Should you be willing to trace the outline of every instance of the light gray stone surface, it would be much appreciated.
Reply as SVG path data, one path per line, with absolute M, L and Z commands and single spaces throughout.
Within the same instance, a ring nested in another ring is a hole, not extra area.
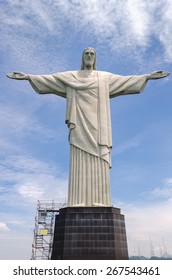
M 6 76 L 10 78 L 22 80 L 28 80 L 35 91 L 41 94 L 47 94 L 51 93 L 66 98 L 67 105 L 66 114 L 66 123 L 69 129 L 69 142 L 71 146 L 70 172 L 69 177 L 68 206 L 111 206 L 110 190 L 109 169 L 111 166 L 111 160 L 110 155 L 112 144 L 110 110 L 109 99 L 122 95 L 139 93 L 144 90 L 148 80 L 162 78 L 168 76 L 170 73 L 162 71 L 157 71 L 150 74 L 141 75 L 123 76 L 96 70 L 96 51 L 92 48 L 86 48 L 83 53 L 81 66 L 81 70 L 77 71 L 70 71 L 52 74 L 53 75 L 31 75 L 15 72 Z

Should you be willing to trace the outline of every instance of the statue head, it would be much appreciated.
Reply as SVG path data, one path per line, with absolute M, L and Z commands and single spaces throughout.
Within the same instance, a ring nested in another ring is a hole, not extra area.
M 93 68 L 91 69 L 96 70 L 96 52 L 94 48 L 90 47 L 89 47 L 85 49 L 84 50 L 82 54 L 81 70 L 88 69 L 90 66 L 90 69 Z

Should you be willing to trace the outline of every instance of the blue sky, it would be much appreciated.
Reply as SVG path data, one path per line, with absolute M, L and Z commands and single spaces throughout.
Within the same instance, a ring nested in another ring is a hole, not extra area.
M 1 38 L 0 51 L 0 59 L 1 65 L 0 74 L 0 129 L 1 133 L 0 144 L 0 259 L 29 259 L 31 255 L 31 249 L 37 200 L 48 199 L 53 199 L 57 202 L 65 202 L 67 195 L 69 156 L 68 133 L 65 123 L 65 99 L 52 95 L 39 95 L 35 93 L 27 81 L 19 81 L 7 79 L 5 74 L 17 71 L 32 74 L 49 74 L 62 71 L 75 70 L 80 68 L 82 50 L 89 45 L 97 50 L 97 69 L 123 75 L 142 74 L 158 70 L 163 70 L 171 72 L 172 60 L 172 0 L 91 0 L 87 1 L 77 0 L 28 0 L 12 0 L 4 1 L 0 0 L 0 34 Z M 158 256 L 162 252 L 172 253 L 172 143 L 172 81 L 170 76 L 165 79 L 150 81 L 142 94 L 115 98 L 111 100 L 111 109 L 113 136 L 112 166 L 111 173 L 111 193 L 114 207 L 120 207 L 123 214 L 125 214 L 129 251 L 130 255 L 138 254 L 138 249 L 144 256 L 150 256 L 150 238 L 155 252 Z

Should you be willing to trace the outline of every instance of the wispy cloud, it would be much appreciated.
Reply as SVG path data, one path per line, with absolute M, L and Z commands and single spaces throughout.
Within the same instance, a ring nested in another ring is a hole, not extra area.
M 152 37 L 156 37 L 159 42 L 163 44 L 165 57 L 171 60 L 172 58 L 170 32 L 172 25 L 172 21 L 170 16 L 172 12 L 172 4 L 170 0 L 166 1 L 162 0 L 157 3 L 157 1 L 139 0 L 130 0 L 126 1 L 112 0 L 104 2 L 103 0 L 92 0 L 88 2 L 83 2 L 71 1 L 65 0 L 67 1 L 59 1 L 55 4 L 70 22 L 74 24 L 74 27 L 83 31 L 83 33 L 87 32 L 91 36 L 95 36 L 97 41 L 100 43 L 106 42 L 106 45 L 116 52 L 120 52 L 127 51 L 131 54 L 136 55 L 136 49 L 140 56 L 152 43 Z M 160 53 L 158 54 L 162 57 Z
M 46 145 L 50 139 L 52 143 L 57 142 L 61 137 L 61 131 L 57 129 L 51 128 L 51 123 L 49 126 L 42 122 L 42 119 L 34 115 L 34 109 L 28 108 L 27 101 L 23 102 L 22 107 L 12 102 L 9 104 L 8 102 L 0 104 L 0 109 L 1 113 L 0 120 L 0 127 L 1 135 L 0 142 L 1 152 L 1 156 L 5 157 L 3 164 L 5 164 L 9 154 L 10 158 L 8 163 L 16 161 L 15 160 L 12 155 L 18 155 L 17 162 L 19 162 L 20 155 L 27 154 L 31 153 L 31 142 L 36 141 L 38 137 L 40 145 Z M 50 101 L 49 105 L 50 105 L 53 111 L 53 106 Z M 19 164 L 22 164 L 24 167 L 26 163 L 23 161 L 23 162 Z M 37 109 L 40 108 L 38 104 Z M 27 147 L 27 153 L 26 150 L 26 145 Z M 30 147 L 29 149 L 28 144 Z M 31 164 L 35 165 L 34 163 Z M 63 120 L 60 121 L 63 122 Z M 1 176 L 2 179 L 2 173 Z
M 140 248 L 141 254 L 146 256 L 150 256 L 150 238 L 151 238 L 154 251 L 156 255 L 160 255 L 160 246 L 163 246 L 162 241 L 162 237 L 164 237 L 165 243 L 168 244 L 168 253 L 172 252 L 172 244 L 171 240 L 172 228 L 172 224 L 171 217 L 172 207 L 171 203 L 167 201 L 161 202 L 155 202 L 151 204 L 144 203 L 144 199 L 141 205 L 136 204 L 128 204 L 121 202 L 117 202 L 117 206 L 121 208 L 122 212 L 125 216 L 127 236 L 130 255 L 138 254 L 138 245 Z M 162 249 L 165 251 L 165 248 Z
M 152 241 L 152 245 L 154 249 L 156 255 L 160 255 L 160 250 L 165 252 L 166 248 L 161 248 L 164 246 L 162 241 L 163 237 L 168 246 L 168 253 L 172 252 L 172 243 L 171 239 L 172 229 L 172 218 L 171 220 L 172 206 L 171 202 L 172 200 L 172 178 L 167 178 L 162 180 L 162 187 L 156 187 L 144 193 L 142 197 L 142 201 L 138 205 L 138 202 L 133 203 L 128 203 L 121 201 L 116 201 L 115 205 L 121 208 L 122 212 L 125 216 L 126 221 L 126 225 L 130 254 L 138 253 L 138 246 L 140 246 L 141 251 L 143 255 L 150 255 L 150 238 Z M 160 196 L 161 200 L 158 200 Z
M 151 191 L 151 195 L 153 195 L 155 197 L 163 199 L 167 199 L 168 201 L 172 202 L 172 178 L 167 178 L 162 181 L 163 185 L 162 187 L 157 187 Z
M 56 136 L 56 132 L 47 128 L 42 126 L 40 121 L 39 123 L 34 116 L 29 114 L 28 112 L 22 112 L 24 111 L 14 106 L 7 106 L 3 104 L 3 106 L 0 106 L 1 110 L 1 121 L 0 125 L 1 127 L 1 131 L 5 134 L 17 135 L 16 136 L 16 137 L 20 137 L 35 133 L 38 134 L 42 134 L 47 138 L 51 138 Z
M 0 259 L 26 259 L 30 258 L 34 224 L 34 217 L 36 213 L 37 200 L 51 200 L 53 199 L 57 202 L 62 203 L 66 202 L 67 188 L 67 177 L 65 172 L 52 163 L 43 161 L 25 154 L 20 155 L 14 155 L 3 158 L 0 161 L 1 184 L 0 191 L 0 242 L 1 244 Z M 9 247 L 14 249 L 15 253 L 11 254 L 7 253 Z M 8 232 L 12 233 L 9 236 Z
M 41 186 L 32 185 L 26 184 L 28 185 L 23 185 L 19 187 L 17 191 L 18 191 L 18 193 L 22 195 L 25 198 L 36 198 L 41 197 L 44 192 L 43 191 L 40 187 Z
M 22 63 L 28 68 L 43 71 L 56 70 L 47 62 L 50 58 L 47 51 L 47 46 L 49 50 L 48 40 L 51 38 L 55 43 L 56 40 L 56 46 L 51 44 L 51 50 L 56 56 L 58 69 L 64 69 L 69 62 L 65 61 L 60 54 L 63 50 L 63 46 L 69 44 L 69 52 L 71 44 L 74 44 L 78 31 L 81 35 L 80 38 L 81 42 L 85 42 L 85 40 L 97 42 L 101 45 L 105 44 L 110 49 L 112 53 L 126 53 L 130 58 L 135 57 L 143 57 L 147 50 L 150 46 L 154 47 L 153 41 L 155 38 L 161 47 L 158 54 L 156 50 L 151 52 L 151 57 L 158 58 L 165 61 L 172 61 L 172 41 L 171 37 L 172 21 L 172 4 L 170 0 L 152 1 L 144 0 L 129 0 L 125 1 L 117 0 L 111 0 L 104 2 L 103 0 L 77 1 L 62 0 L 54 1 L 47 0 L 45 1 L 30 1 L 26 0 L 21 2 L 16 0 L 5 2 L 1 6 L 2 13 L 1 22 L 1 37 L 4 43 L 4 50 L 7 49 L 11 55 L 11 60 L 14 55 Z M 63 29 L 68 25 L 72 32 L 68 32 L 67 29 Z M 30 67 L 32 62 L 34 67 Z
M 0 200 L 11 206 L 15 198 L 15 203 L 16 205 L 21 203 L 28 204 L 34 200 L 35 201 L 38 199 L 52 199 L 53 196 L 60 202 L 64 202 L 66 196 L 67 190 L 67 178 L 66 174 L 61 173 L 61 170 L 49 163 L 42 162 L 36 158 L 32 158 L 28 156 L 19 156 L 15 155 L 17 156 L 8 157 L 0 162 L 1 170 L 1 185 L 2 190 Z M 21 198 L 25 199 L 23 200 L 25 201 L 21 202 Z
M 140 138 L 136 136 L 136 137 L 133 138 L 125 142 L 120 144 L 120 145 L 114 147 L 113 150 L 112 155 L 115 156 L 124 152 L 127 150 L 137 147 L 140 145 L 139 139 Z
M 8 232 L 9 230 L 9 229 L 5 223 L 0 222 L 0 233 L 3 232 Z

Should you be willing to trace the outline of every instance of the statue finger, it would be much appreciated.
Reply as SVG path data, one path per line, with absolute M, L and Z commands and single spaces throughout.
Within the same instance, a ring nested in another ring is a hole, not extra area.
M 10 73 L 6 75 L 8 78 L 14 78 L 15 76 L 14 72 L 12 73 Z

